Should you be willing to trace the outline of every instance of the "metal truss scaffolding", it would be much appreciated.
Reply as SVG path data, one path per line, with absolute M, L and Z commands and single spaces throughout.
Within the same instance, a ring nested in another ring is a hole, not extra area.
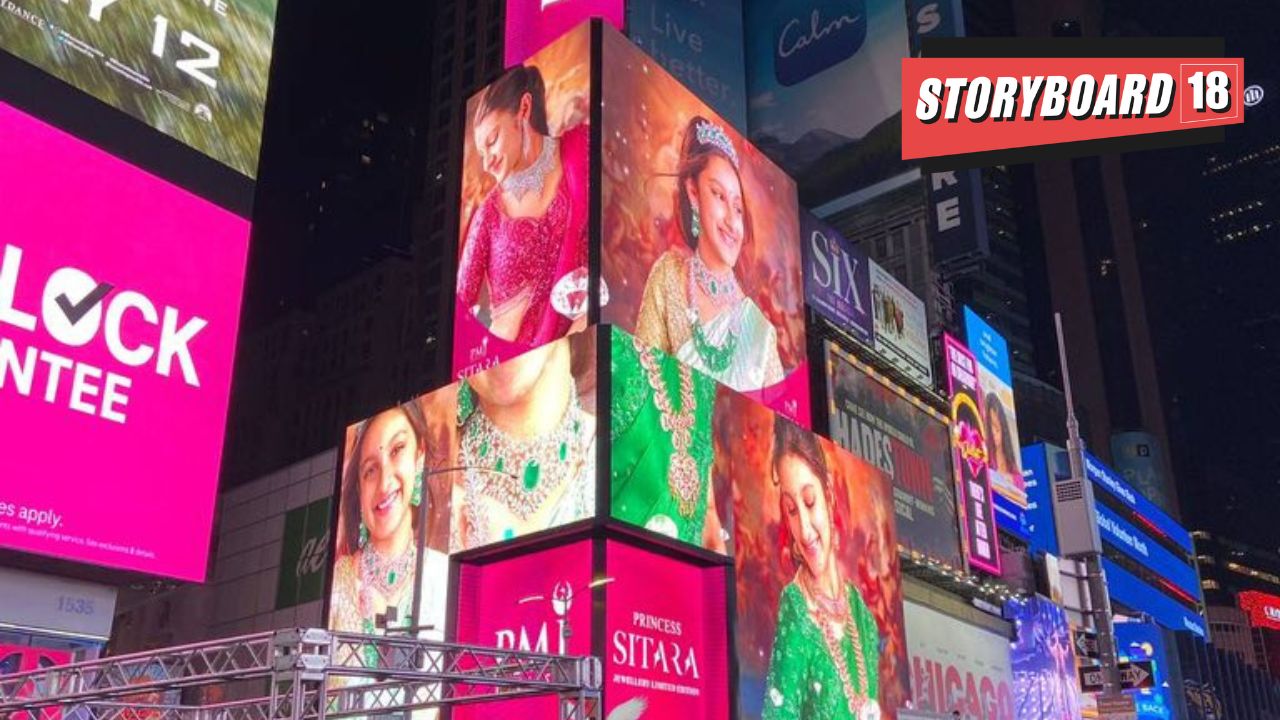
M 0 720 L 316 720 L 399 715 L 407 718 L 411 711 L 534 696 L 557 696 L 560 720 L 600 720 L 601 665 L 598 659 L 507 651 L 406 637 L 361 635 L 316 629 L 288 629 L 86 662 L 0 677 Z M 214 704 L 159 704 L 139 701 L 190 688 L 205 688 L 257 680 L 270 692 L 254 699 Z

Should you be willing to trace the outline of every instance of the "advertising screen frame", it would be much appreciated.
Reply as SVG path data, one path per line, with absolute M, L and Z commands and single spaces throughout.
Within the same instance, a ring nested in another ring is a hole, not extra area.
M 1001 575 L 1001 557 L 990 487 L 987 477 L 984 419 L 981 390 L 977 373 L 977 360 L 965 345 L 949 334 L 943 334 L 944 360 L 948 378 L 949 394 L 951 398 L 953 462 L 957 485 L 957 498 L 961 499 L 963 532 L 967 562 L 971 567 L 997 576 Z M 972 423 L 961 423 L 957 415 L 966 408 L 974 419 Z M 984 548 L 989 552 L 975 553 L 975 546 L 980 552 Z
M 964 306 L 963 314 L 968 346 L 978 361 L 981 390 L 985 394 L 983 405 L 988 427 L 993 413 L 991 401 L 993 397 L 1000 405 L 998 417 L 1004 425 L 1005 439 L 1003 451 L 1009 453 L 1006 462 L 1013 463 L 1009 473 L 995 470 L 993 460 L 988 457 L 988 470 L 998 525 L 1024 540 L 1027 535 L 1026 507 L 1028 502 L 1024 484 L 1012 373 L 1007 341 L 1000 333 L 970 307 Z M 993 448 L 988 437 L 988 451 L 989 457 Z M 987 427 L 988 436 L 992 430 Z

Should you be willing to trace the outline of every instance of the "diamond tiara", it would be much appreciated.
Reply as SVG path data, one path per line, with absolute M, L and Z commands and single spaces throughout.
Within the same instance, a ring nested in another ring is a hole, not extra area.
M 728 157 L 734 166 L 738 167 L 738 156 L 736 150 L 724 129 L 719 126 L 707 121 L 701 121 L 696 124 L 696 139 L 700 145 L 711 145 L 718 149 Z

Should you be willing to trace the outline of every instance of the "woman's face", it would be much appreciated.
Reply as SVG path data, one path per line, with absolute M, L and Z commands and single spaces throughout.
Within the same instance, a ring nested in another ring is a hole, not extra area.
M 831 559 L 832 537 L 832 525 L 829 508 L 821 481 L 808 464 L 794 455 L 785 455 L 777 468 L 783 515 L 791 537 L 800 553 L 802 563 L 812 576 L 819 577 L 826 571 Z
M 686 190 L 689 194 L 691 203 L 698 209 L 701 228 L 698 246 L 708 264 L 732 268 L 738 260 L 745 234 L 745 209 L 741 183 L 735 168 L 728 160 L 718 155 L 712 155 L 703 171 L 689 183 Z
M 521 126 L 527 121 L 531 100 L 530 96 L 526 93 L 515 112 L 507 110 L 492 110 L 482 117 L 475 125 L 473 131 L 473 140 L 479 153 L 483 169 L 499 183 L 522 163 L 522 137 Z
M 361 517 L 372 541 L 376 543 L 388 541 L 396 537 L 397 533 L 411 531 L 411 501 L 415 480 L 423 456 L 413 429 L 403 411 L 396 409 L 381 413 L 371 420 L 359 449 L 359 488 Z
M 1003 418 L 998 408 L 993 407 L 989 407 L 987 413 L 987 423 L 988 443 L 995 453 L 1002 453 L 1004 445 L 1004 431 Z M 988 460 L 994 463 L 998 458 L 993 457 Z
M 548 344 L 472 376 L 467 382 L 485 404 L 503 407 L 517 403 L 529 395 L 543 376 L 551 367 L 563 364 L 564 372 L 568 373 L 568 340 L 563 339 Z

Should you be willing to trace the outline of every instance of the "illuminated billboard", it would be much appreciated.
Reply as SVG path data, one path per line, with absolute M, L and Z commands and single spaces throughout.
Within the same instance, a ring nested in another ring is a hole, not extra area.
M 1123 662 L 1149 662 L 1153 676 L 1150 687 L 1128 693 L 1134 698 L 1137 720 L 1173 720 L 1177 715 L 1173 694 L 1176 681 L 1177 671 L 1172 668 L 1177 661 L 1177 655 L 1169 652 L 1172 648 L 1165 642 L 1165 633 L 1154 623 L 1123 622 L 1115 624 L 1114 629 L 1119 658 Z
M 486 564 L 463 564 L 458 575 L 456 642 L 508 650 L 549 654 L 585 656 L 592 653 L 592 541 L 587 539 Z M 455 719 L 499 717 L 558 717 L 558 697 L 548 696 L 474 706 L 458 706 L 451 712 Z
M 251 178 L 256 177 L 276 13 L 276 0 L 202 0 L 191 2 L 160 0 L 144 3 L 97 0 L 76 3 L 63 0 L 21 0 L 0 5 L 0 48 Z
M 689 90 L 619 34 L 605 26 L 603 36 L 603 63 L 611 75 L 603 86 L 601 280 L 608 297 L 600 319 L 635 334 L 641 341 L 807 425 L 810 417 L 798 208 L 793 181 Z
M 713 430 L 719 387 L 709 377 L 642 343 L 639 339 L 615 328 L 611 329 L 611 511 L 614 518 L 670 538 L 721 553 L 729 553 L 732 539 L 731 477 L 724 461 L 717 462 Z
M 742 718 L 894 717 L 908 697 L 909 669 L 907 663 L 892 484 L 878 469 L 740 394 L 723 394 L 716 413 L 717 462 L 729 464 L 734 481 L 734 516 L 737 611 L 738 704 Z
M 339 631 L 379 632 L 375 617 L 394 607 L 399 620 L 390 627 L 408 626 L 412 617 L 442 630 L 448 595 L 448 554 L 498 543 L 594 516 L 596 480 L 596 334 L 592 331 L 563 338 L 458 382 L 388 409 L 347 428 L 342 446 L 335 560 L 329 608 L 329 628 Z M 414 612 L 414 585 L 419 583 L 421 606 Z M 423 538 L 422 558 L 418 558 L 418 538 Z M 422 578 L 415 584 L 416 568 L 423 568 Z
M 1013 675 L 1014 715 L 1018 719 L 1051 720 L 1075 720 L 1081 717 L 1080 694 L 1071 629 L 1064 610 L 1043 597 L 1035 596 L 1028 599 L 1006 601 L 1004 616 L 1014 623 L 1016 636 L 1009 652 Z
M 911 667 L 912 699 L 916 710 L 944 715 L 959 709 L 962 716 L 979 720 L 1023 720 L 1024 716 L 1014 714 L 1009 644 L 1008 637 L 975 626 L 909 600 L 905 605 L 908 651 Z
M 806 301 L 811 308 L 827 320 L 831 327 L 868 346 L 873 344 L 874 326 L 870 269 L 870 261 L 862 250 L 807 210 L 802 210 L 800 216 L 801 239 L 804 263 L 804 282 Z
M 592 17 L 599 17 L 620 30 L 625 26 L 625 0 L 505 0 L 504 49 L 504 67 L 508 68 L 523 63 L 575 27 Z
M 714 3 L 679 0 L 627 0 L 627 35 L 634 43 L 707 103 L 720 115 L 741 131 L 747 129 L 746 82 L 744 64 L 744 26 L 741 0 L 718 0 Z
M 841 196 L 889 181 L 910 172 L 901 157 L 901 62 L 908 54 L 908 31 L 905 4 L 891 0 L 746 0 L 748 104 L 752 140 L 798 181 L 805 206 L 814 207 Z
M 1280 630 L 1280 596 L 1256 591 L 1243 591 L 1236 594 L 1239 607 L 1249 616 L 1251 626 L 1258 628 L 1265 628 L 1271 630 Z
M 1022 470 L 1016 411 L 1007 340 L 969 307 L 964 307 L 964 319 L 968 344 L 977 360 L 985 422 L 989 481 L 992 489 L 996 518 L 999 525 L 1024 538 L 1027 534 L 1026 510 L 1028 501 Z
M 898 544 L 957 569 L 963 565 L 947 419 L 830 342 L 826 343 L 827 389 L 830 436 L 842 447 L 879 469 L 893 484 Z
M 1001 563 L 988 475 L 986 433 L 976 358 L 966 347 L 950 335 L 944 335 L 944 351 L 951 405 L 951 442 L 953 450 L 953 465 L 961 510 L 962 538 L 969 566 L 997 575 L 1001 572 Z
M 468 100 L 465 118 L 457 286 L 454 316 L 453 370 L 455 377 L 469 375 L 587 326 L 588 208 L 590 193 L 590 25 L 582 24 L 507 73 Z
M 0 245 L 0 396 L 8 420 L 0 439 L 7 481 L 0 490 L 0 546 L 94 564 L 195 581 L 205 578 L 249 236 L 248 222 L 0 102 L 0 181 L 5 233 Z
M 873 261 L 869 261 L 874 329 L 874 349 L 900 371 L 923 387 L 933 389 L 933 366 L 931 357 L 925 303 L 889 272 Z
M 719 566 L 701 567 L 610 539 L 606 548 L 605 622 L 604 689 L 606 717 L 699 718 L 709 720 L 726 720 L 730 717 L 727 567 Z

